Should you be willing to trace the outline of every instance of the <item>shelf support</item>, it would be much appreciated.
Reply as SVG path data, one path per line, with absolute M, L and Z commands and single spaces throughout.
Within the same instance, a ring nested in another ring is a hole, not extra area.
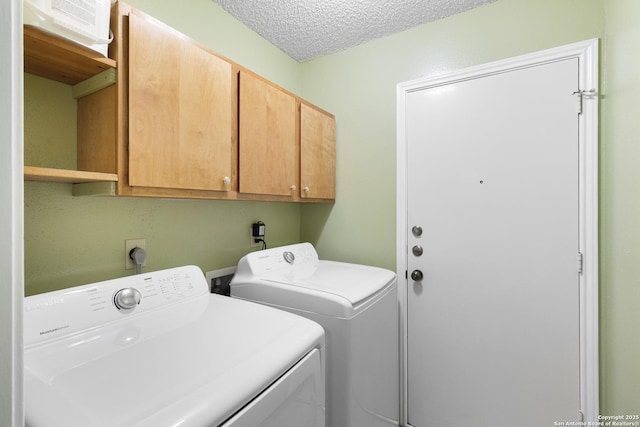
M 72 194 L 74 197 L 85 196 L 116 196 L 116 186 L 115 182 L 90 182 L 88 183 L 81 183 L 73 184 L 72 190 Z
M 116 83 L 116 70 L 112 68 L 104 71 L 96 75 L 76 84 L 72 88 L 72 96 L 77 99 L 89 95 Z

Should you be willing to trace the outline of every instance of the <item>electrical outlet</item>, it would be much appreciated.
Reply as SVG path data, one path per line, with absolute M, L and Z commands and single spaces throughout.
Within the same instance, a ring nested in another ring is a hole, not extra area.
M 251 229 L 251 236 L 250 247 L 253 248 L 258 247 L 264 245 L 263 239 L 265 238 L 265 231 L 266 225 L 261 221 L 257 221 L 252 224 Z M 256 238 L 258 240 L 256 243 Z
M 262 247 L 262 242 L 255 242 L 256 237 L 253 236 L 253 231 L 251 227 L 249 228 L 250 244 L 250 248 Z
M 137 247 L 141 248 L 146 250 L 145 244 L 145 239 L 130 239 L 125 241 L 125 269 L 135 269 L 136 265 L 129 255 L 131 251 Z M 146 260 L 142 265 L 144 266 L 146 264 Z

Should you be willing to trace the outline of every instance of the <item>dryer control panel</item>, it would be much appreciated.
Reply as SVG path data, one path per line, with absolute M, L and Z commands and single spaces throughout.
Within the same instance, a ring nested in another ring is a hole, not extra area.
M 27 297 L 24 302 L 24 335 L 25 345 L 46 340 L 52 337 L 58 337 L 134 316 L 162 307 L 202 296 L 208 296 L 208 287 L 202 271 L 196 266 L 180 267 L 110 280 Z

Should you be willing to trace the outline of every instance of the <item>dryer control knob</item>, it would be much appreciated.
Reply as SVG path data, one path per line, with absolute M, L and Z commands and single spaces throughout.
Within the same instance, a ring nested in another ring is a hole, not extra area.
M 142 297 L 140 292 L 134 288 L 123 288 L 125 289 L 118 290 L 115 294 L 113 299 L 115 307 L 122 311 L 127 312 L 135 309 L 140 302 Z

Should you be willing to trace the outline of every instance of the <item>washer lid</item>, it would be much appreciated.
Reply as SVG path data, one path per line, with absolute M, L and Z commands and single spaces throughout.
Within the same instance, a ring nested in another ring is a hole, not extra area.
M 263 276 L 264 280 L 303 288 L 320 293 L 330 294 L 348 301 L 351 306 L 355 306 L 378 293 L 395 279 L 395 273 L 385 269 L 369 266 L 331 261 L 321 260 L 296 266 L 288 271 L 277 271 Z

